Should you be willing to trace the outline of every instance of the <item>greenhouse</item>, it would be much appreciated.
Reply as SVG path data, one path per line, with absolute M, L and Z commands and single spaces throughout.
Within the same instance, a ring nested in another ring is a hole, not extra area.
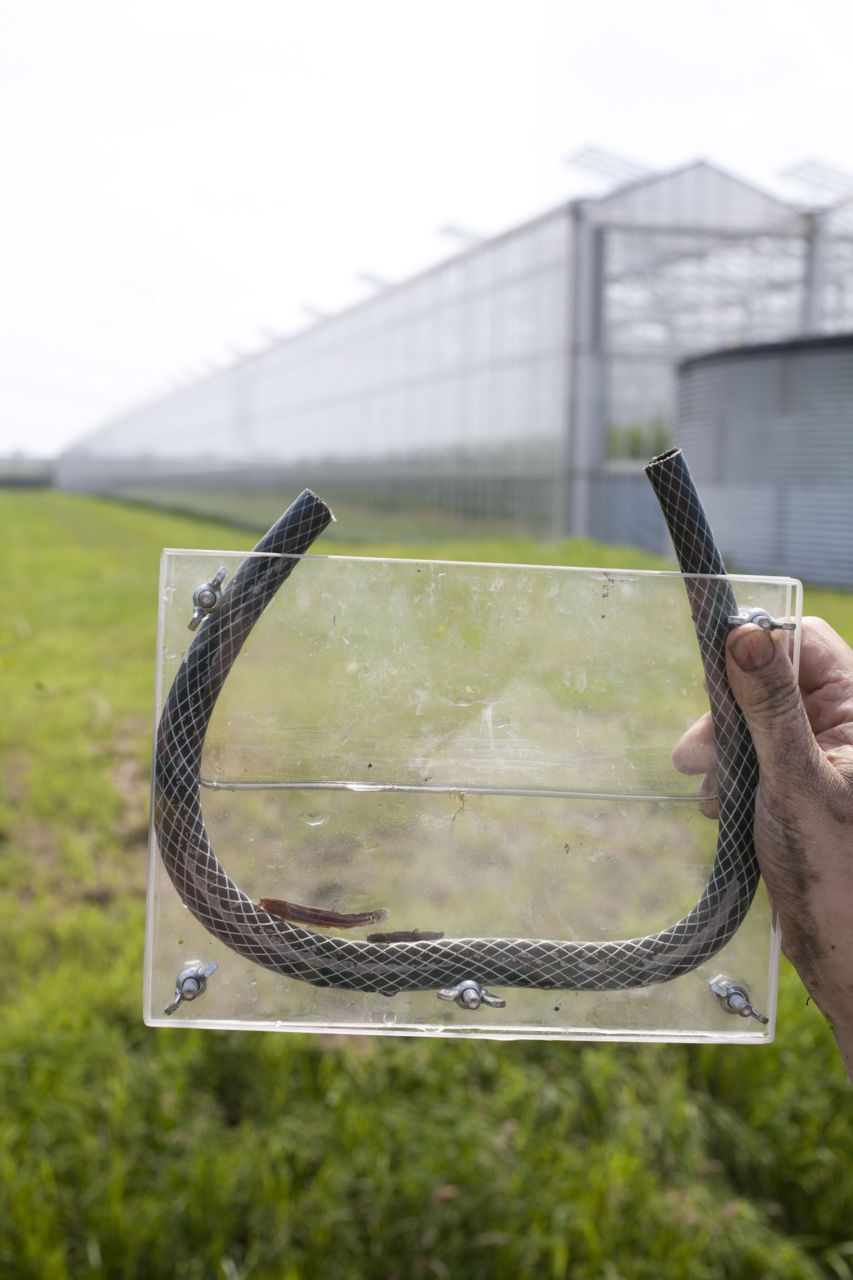
M 214 511 L 217 492 L 275 485 L 318 488 L 329 500 L 376 508 L 442 511 L 548 534 L 573 533 L 661 548 L 664 534 L 638 465 L 673 436 L 679 363 L 702 352 L 853 329 L 853 218 L 848 205 L 808 211 L 778 199 L 702 160 L 665 174 L 642 178 L 600 197 L 575 200 L 464 251 L 350 309 L 322 320 L 194 384 L 135 407 L 67 450 L 58 463 L 60 485 L 174 502 L 190 489 L 203 488 Z

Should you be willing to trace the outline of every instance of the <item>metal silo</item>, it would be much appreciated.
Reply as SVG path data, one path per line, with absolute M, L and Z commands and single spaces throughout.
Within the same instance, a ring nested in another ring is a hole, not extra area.
M 800 338 L 712 352 L 685 359 L 678 368 L 677 442 L 684 448 L 730 566 L 746 572 L 791 574 L 812 582 L 853 586 L 853 333 Z

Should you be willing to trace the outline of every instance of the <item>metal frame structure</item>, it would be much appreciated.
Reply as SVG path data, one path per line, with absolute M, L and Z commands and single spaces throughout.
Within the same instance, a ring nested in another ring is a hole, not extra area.
M 60 485 L 178 503 L 187 488 L 204 486 L 214 513 L 218 489 L 315 486 L 334 501 L 382 508 L 417 507 L 504 522 L 541 532 L 582 534 L 662 548 L 664 533 L 635 463 L 664 447 L 675 419 L 676 369 L 682 359 L 699 351 L 853 328 L 853 212 L 847 203 L 805 212 L 701 160 L 669 173 L 640 177 L 599 198 L 575 200 L 494 238 L 469 244 L 453 257 L 336 315 L 325 318 L 214 375 L 129 411 L 68 449 L 57 464 Z

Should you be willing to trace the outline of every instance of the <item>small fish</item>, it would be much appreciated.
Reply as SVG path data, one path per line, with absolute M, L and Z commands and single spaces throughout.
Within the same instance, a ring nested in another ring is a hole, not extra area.
M 390 943 L 416 941 L 430 941 L 439 940 L 445 935 L 441 932 L 415 930 L 409 931 L 398 931 L 375 933 L 368 935 L 367 942 L 385 944 Z
M 345 929 L 360 927 L 383 922 L 388 917 L 389 911 L 384 908 L 358 913 L 341 913 L 321 908 L 309 907 L 286 901 L 266 898 L 261 898 L 257 904 L 260 909 L 277 918 L 293 923 L 313 924 L 320 927 Z

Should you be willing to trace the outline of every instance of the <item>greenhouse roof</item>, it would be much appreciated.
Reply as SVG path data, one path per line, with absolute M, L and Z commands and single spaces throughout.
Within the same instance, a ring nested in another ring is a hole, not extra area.
M 581 203 L 588 207 L 590 219 L 600 225 L 634 225 L 744 232 L 788 230 L 796 234 L 805 231 L 806 217 L 799 209 L 702 159 L 666 173 L 650 175 L 624 185 L 603 196 Z

